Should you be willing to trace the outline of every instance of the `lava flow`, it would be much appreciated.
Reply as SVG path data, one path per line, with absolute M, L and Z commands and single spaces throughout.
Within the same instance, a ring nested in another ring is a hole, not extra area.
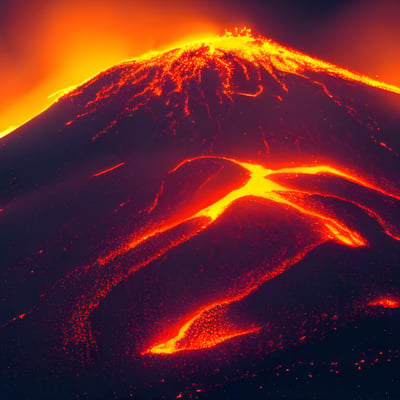
M 153 379 L 140 369 L 173 366 L 180 371 L 204 372 L 200 358 L 215 371 L 229 355 L 232 349 L 243 357 L 256 353 L 263 359 L 273 351 L 315 339 L 359 317 L 373 318 L 375 313 L 359 304 L 379 307 L 380 318 L 393 313 L 398 292 L 400 241 L 400 142 L 396 134 L 400 121 L 397 111 L 400 89 L 285 47 L 269 39 L 253 36 L 248 29 L 194 42 L 163 52 L 156 52 L 116 65 L 61 96 L 51 108 L 0 141 L 0 194 L 5 268 L 1 270 L 1 331 L 11 332 L 6 347 L 17 351 L 8 358 L 21 362 L 29 352 L 23 338 L 25 331 L 40 339 L 37 348 L 53 363 L 112 368 L 119 374 L 121 363 L 135 376 Z M 31 355 L 32 366 L 41 357 Z M 13 345 L 20 339 L 21 351 Z
M 179 221 L 166 227 L 165 230 L 171 229 L 178 224 L 191 219 L 205 217 L 209 220 L 203 228 L 212 223 L 228 209 L 235 201 L 248 196 L 260 197 L 290 207 L 309 217 L 312 224 L 317 220 L 321 225 L 321 243 L 327 240 L 335 240 L 345 245 L 357 247 L 367 245 L 366 241 L 358 232 L 351 229 L 339 221 L 311 208 L 299 206 L 296 194 L 305 194 L 309 195 L 316 194 L 288 188 L 274 182 L 270 175 L 276 176 L 280 174 L 299 175 L 311 175 L 326 174 L 336 176 L 358 184 L 368 189 L 380 192 L 395 199 L 400 200 L 399 196 L 393 195 L 371 185 L 356 177 L 328 166 L 286 168 L 279 170 L 271 170 L 258 165 L 221 157 L 220 159 L 235 163 L 248 171 L 249 177 L 247 182 L 241 187 L 232 191 L 221 199 L 206 207 L 183 221 Z M 214 319 L 209 314 L 225 305 L 238 301 L 256 289 L 263 283 L 280 273 L 300 259 L 308 252 L 302 249 L 302 254 L 297 256 L 294 260 L 287 260 L 276 268 L 275 273 L 269 273 L 260 277 L 258 282 L 248 287 L 244 288 L 243 292 L 235 296 L 207 306 L 197 311 L 196 315 L 183 324 L 176 337 L 155 346 L 147 352 L 160 354 L 164 353 L 168 354 L 184 350 L 192 350 L 210 347 L 228 339 L 246 334 L 255 332 L 259 328 L 253 328 L 245 330 L 232 331 L 228 333 L 218 331 L 218 327 L 214 326 L 210 332 L 206 332 L 206 337 L 188 345 L 179 346 L 180 341 L 185 342 L 185 337 L 189 332 L 191 327 L 198 323 L 203 324 L 205 320 Z M 150 237 L 164 231 L 163 229 L 159 229 L 134 242 L 135 246 Z M 175 171 L 187 162 L 192 162 L 200 158 L 185 160 L 172 171 Z M 394 237 L 394 233 L 386 232 Z

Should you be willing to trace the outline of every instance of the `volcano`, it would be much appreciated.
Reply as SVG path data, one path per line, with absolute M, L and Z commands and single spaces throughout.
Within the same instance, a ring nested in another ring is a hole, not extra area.
M 335 398 L 343 393 L 352 398 L 381 398 L 386 393 L 399 393 L 399 358 L 400 244 L 400 166 L 399 162 L 400 88 L 376 80 L 300 53 L 244 29 L 133 59 L 110 68 L 64 94 L 51 107 L 0 141 L 0 212 L 2 240 L 1 301 L 2 380 L 7 398 L 222 398 L 240 398 L 245 395 L 260 398 Z

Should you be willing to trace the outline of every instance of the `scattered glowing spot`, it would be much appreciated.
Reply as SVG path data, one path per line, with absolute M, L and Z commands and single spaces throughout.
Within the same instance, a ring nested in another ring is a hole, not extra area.
M 1 324 L 0 328 L 3 328 L 7 326 L 13 322 L 24 319 L 27 315 L 31 313 L 34 310 L 30 310 L 30 311 L 23 313 L 20 314 L 8 321 L 2 325 Z

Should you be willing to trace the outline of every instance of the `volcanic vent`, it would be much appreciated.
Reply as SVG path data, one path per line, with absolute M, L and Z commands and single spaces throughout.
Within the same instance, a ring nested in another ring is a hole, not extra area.
M 203 352 L 205 357 L 222 352 L 238 353 L 244 347 L 249 355 L 257 351 L 259 356 L 315 336 L 320 337 L 334 326 L 339 314 L 350 321 L 388 296 L 397 304 L 399 279 L 390 267 L 396 264 L 400 236 L 399 141 L 393 133 L 400 125 L 398 106 L 400 89 L 297 52 L 262 37 L 255 37 L 246 29 L 163 52 L 152 53 L 118 65 L 94 77 L 62 97 L 51 108 L 0 142 L 1 207 L 7 252 L 2 287 L 6 337 L 30 330 L 38 339 L 38 348 L 48 353 L 50 361 L 69 359 L 116 367 L 115 360 L 139 367 L 147 360 Z M 355 271 L 347 281 L 326 279 L 326 265 L 333 276 L 340 276 L 350 263 Z M 387 269 L 382 273 L 378 260 L 385 248 Z

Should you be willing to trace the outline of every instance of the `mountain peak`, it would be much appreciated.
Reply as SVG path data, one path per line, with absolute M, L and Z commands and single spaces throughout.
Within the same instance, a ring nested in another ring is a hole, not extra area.
M 119 114 L 113 124 L 121 117 L 129 117 L 136 111 L 148 105 L 150 101 L 159 98 L 168 108 L 174 103 L 173 110 L 183 110 L 183 117 L 191 115 L 190 104 L 196 97 L 207 107 L 212 97 L 214 102 L 221 104 L 234 101 L 238 96 L 257 97 L 273 87 L 272 93 L 279 97 L 290 90 L 289 77 L 297 77 L 321 89 L 329 98 L 335 98 L 324 82 L 324 76 L 332 77 L 400 94 L 400 88 L 384 83 L 286 47 L 268 38 L 253 35 L 250 29 L 244 28 L 233 32 L 225 31 L 225 35 L 212 37 L 185 43 L 175 48 L 163 51 L 151 52 L 131 60 L 120 63 L 101 73 L 66 94 L 63 98 L 69 98 L 85 93 L 85 111 L 80 115 L 86 115 L 96 110 L 99 105 L 105 105 L 111 102 L 120 106 Z M 100 136 L 108 130 L 109 125 L 94 138 Z

